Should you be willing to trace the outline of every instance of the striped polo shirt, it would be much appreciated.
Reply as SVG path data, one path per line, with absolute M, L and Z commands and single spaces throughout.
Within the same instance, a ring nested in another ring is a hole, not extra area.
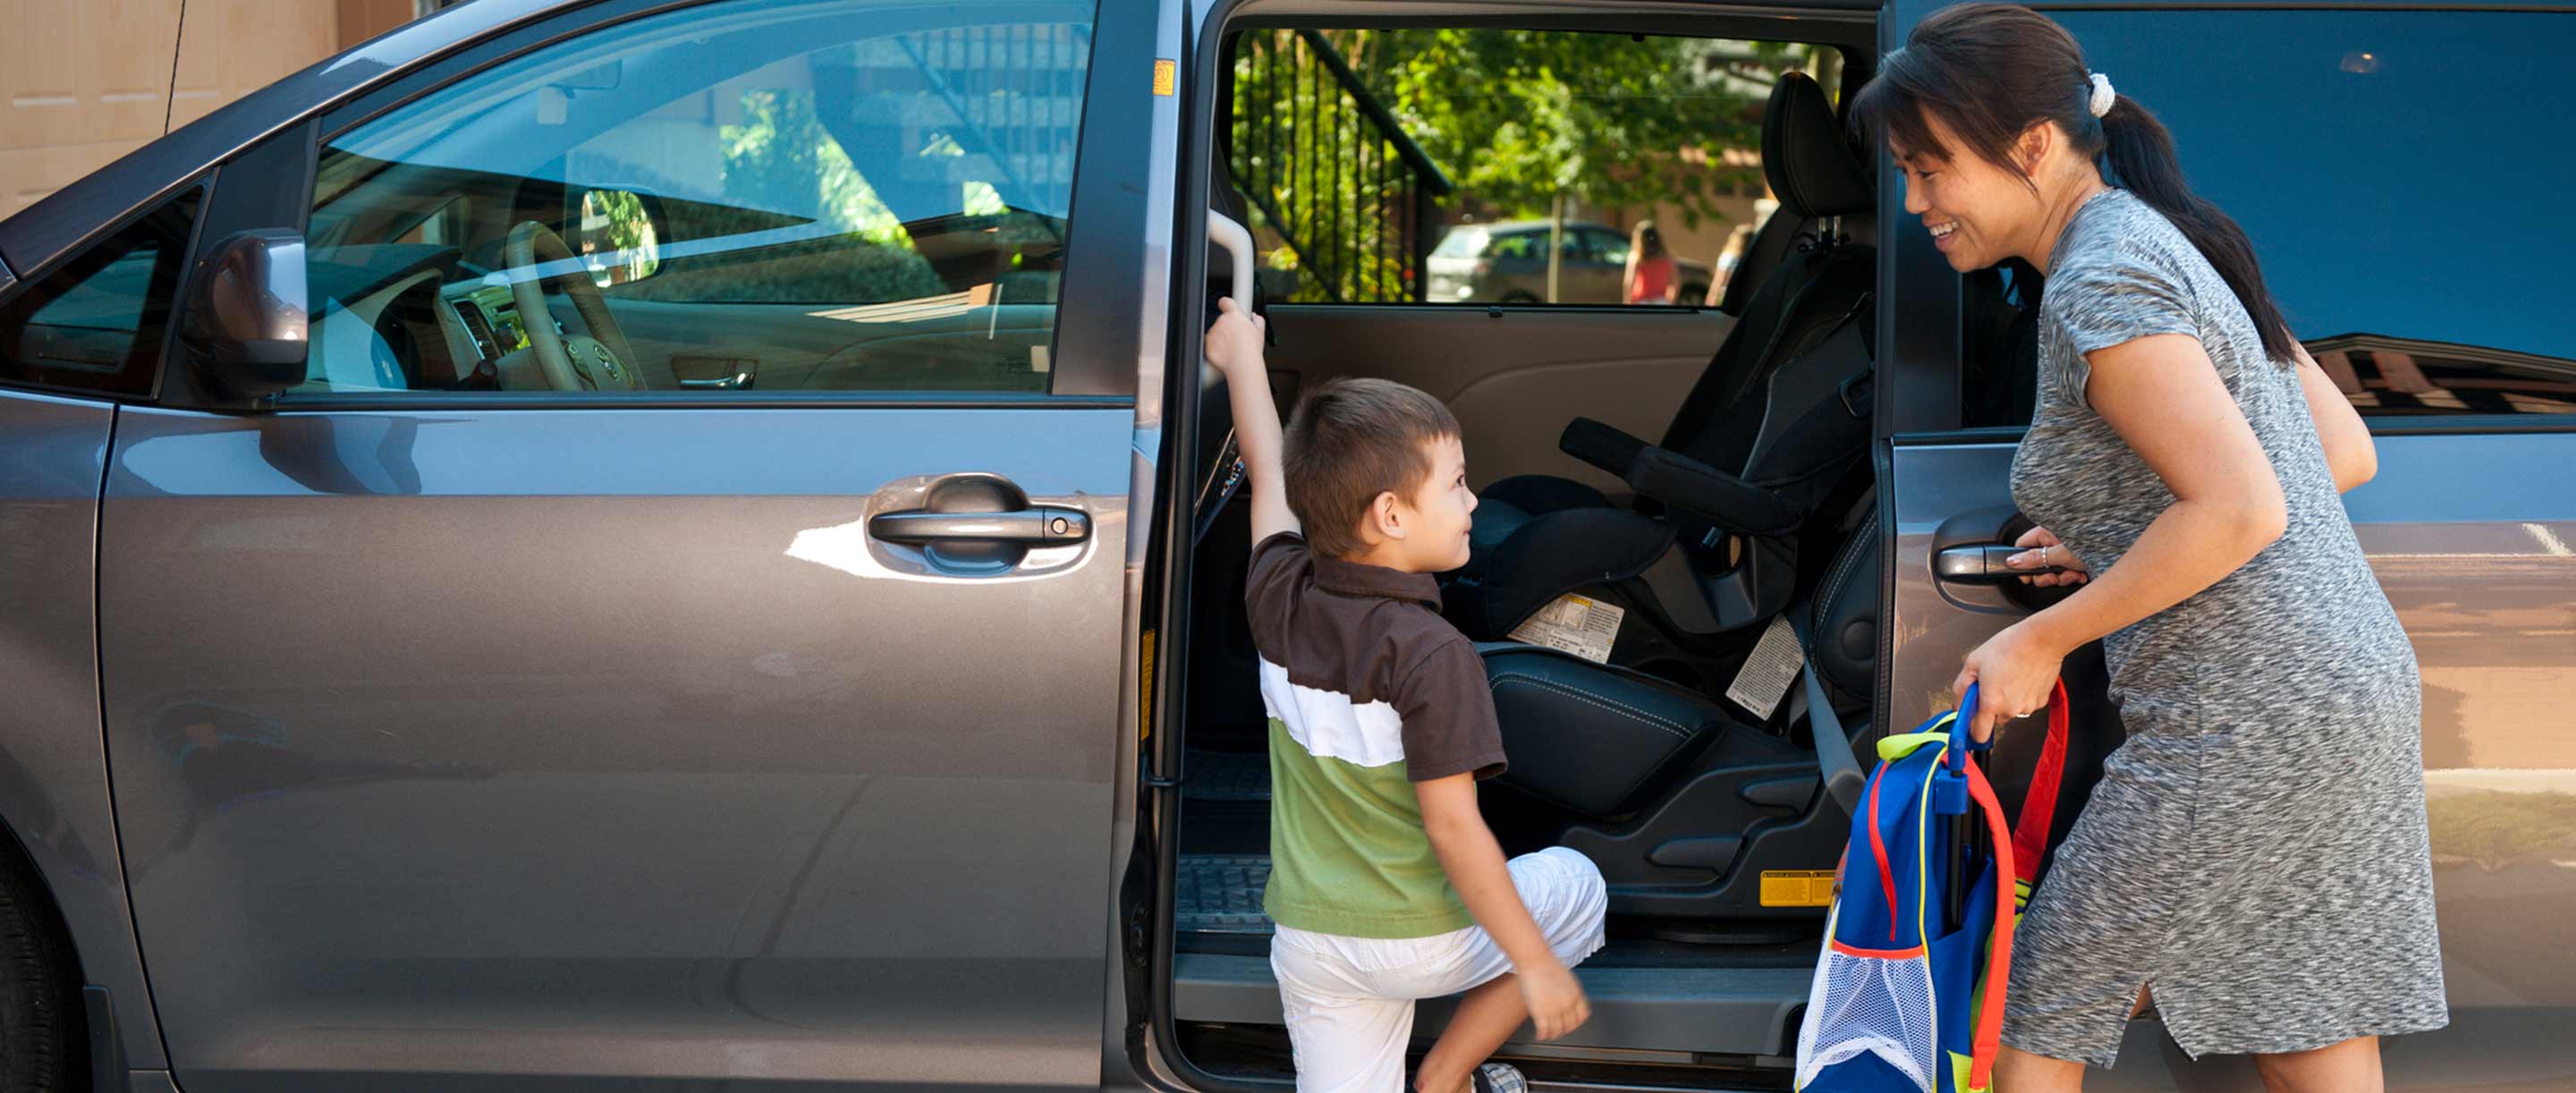
M 1506 761 L 1484 668 L 1470 640 L 1438 615 L 1439 590 L 1432 576 L 1314 556 L 1296 532 L 1266 538 L 1253 552 L 1246 594 L 1268 721 L 1272 779 L 1271 872 L 1264 909 L 1281 926 L 1341 936 L 1392 939 L 1430 936 L 1474 925 L 1427 839 L 1413 783 L 1470 772 L 1480 780 L 1502 772 Z

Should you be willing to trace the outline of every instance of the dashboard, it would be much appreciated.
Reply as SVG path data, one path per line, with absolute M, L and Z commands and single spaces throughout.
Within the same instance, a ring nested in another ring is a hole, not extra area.
M 449 311 L 462 326 L 475 352 L 478 363 L 490 363 L 528 344 L 524 326 L 517 312 L 514 294 L 508 286 L 469 281 L 445 287 L 442 293 Z

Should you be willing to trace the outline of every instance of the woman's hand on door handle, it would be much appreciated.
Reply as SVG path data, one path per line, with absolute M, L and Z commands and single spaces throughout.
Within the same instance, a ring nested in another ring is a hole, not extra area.
M 2006 558 L 2006 564 L 2015 569 L 2037 570 L 2055 568 L 2064 572 L 2039 573 L 2021 577 L 2022 583 L 2038 587 L 2071 587 L 2088 581 L 2090 576 L 2083 562 L 2064 546 L 2056 535 L 2045 528 L 2034 526 L 2017 538 L 2014 546 L 2024 548 Z

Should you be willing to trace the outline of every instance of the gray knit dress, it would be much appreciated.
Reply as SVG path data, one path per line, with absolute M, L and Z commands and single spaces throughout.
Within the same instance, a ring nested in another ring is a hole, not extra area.
M 2086 402 L 2087 352 L 2162 333 L 2197 336 L 2268 455 L 2287 499 L 2287 533 L 2213 587 L 2106 638 L 2111 693 L 2127 732 L 2027 911 L 2015 943 L 2004 1042 L 2039 1055 L 2111 1066 L 2135 995 L 2149 983 L 2167 1031 L 2190 1054 L 2306 1051 L 2353 1037 L 2435 1029 L 2447 1023 L 2424 804 L 2418 671 L 2412 648 L 2363 555 L 2336 490 L 2295 370 L 2267 359 L 2254 324 L 2222 278 L 2171 222 L 2130 192 L 2113 188 L 2082 206 L 2055 244 L 2041 306 L 2037 411 L 2011 469 L 2015 502 L 2097 574 L 2109 571 L 2174 497 L 2156 474 Z

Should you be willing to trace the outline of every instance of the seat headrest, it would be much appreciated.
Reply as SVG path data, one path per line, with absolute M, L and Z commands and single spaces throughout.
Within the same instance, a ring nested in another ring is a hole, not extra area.
M 1784 210 L 1801 219 L 1871 213 L 1876 209 L 1871 177 L 1854 152 L 1822 88 L 1804 73 L 1790 71 L 1780 76 L 1769 99 L 1762 129 L 1762 162 L 1770 186 Z

